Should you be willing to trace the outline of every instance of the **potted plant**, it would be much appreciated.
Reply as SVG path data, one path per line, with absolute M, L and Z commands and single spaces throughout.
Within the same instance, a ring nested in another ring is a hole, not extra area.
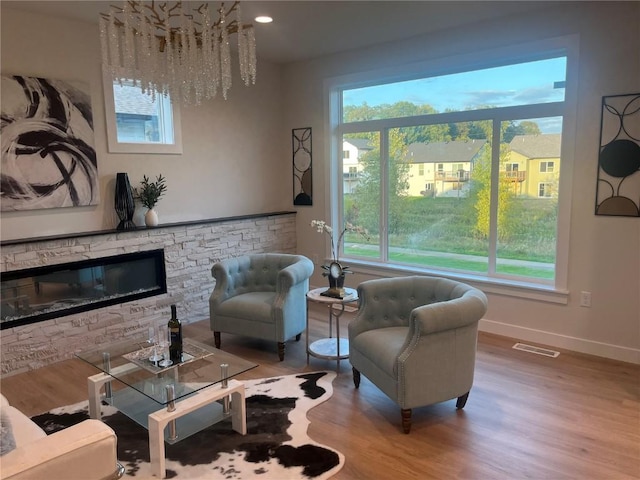
M 145 222 L 146 226 L 157 226 L 158 222 L 157 212 L 153 209 L 157 203 L 166 191 L 166 180 L 161 174 L 156 177 L 156 181 L 152 181 L 144 174 L 140 189 L 135 189 L 135 196 L 148 210 L 145 215 Z

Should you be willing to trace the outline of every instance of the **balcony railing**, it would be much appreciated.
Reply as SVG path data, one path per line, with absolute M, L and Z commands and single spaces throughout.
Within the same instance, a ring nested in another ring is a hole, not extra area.
M 440 181 L 449 182 L 465 182 L 469 181 L 470 177 L 470 173 L 467 171 L 461 171 L 454 172 L 436 172 L 435 175 L 436 180 Z
M 524 181 L 526 176 L 526 172 L 524 171 L 502 171 L 504 172 L 500 172 L 500 173 L 503 177 L 509 181 L 516 182 L 522 182 Z

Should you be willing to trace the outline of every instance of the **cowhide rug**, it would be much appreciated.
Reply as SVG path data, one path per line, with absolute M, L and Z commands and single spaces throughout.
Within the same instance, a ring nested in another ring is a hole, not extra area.
M 243 436 L 232 430 L 229 418 L 173 445 L 165 444 L 167 478 L 208 480 L 213 479 L 257 479 L 264 480 L 311 479 L 321 480 L 329 478 L 340 470 L 344 464 L 344 456 L 339 452 L 317 443 L 307 436 L 308 421 L 306 414 L 309 410 L 330 398 L 333 392 L 331 384 L 336 374 L 332 372 L 316 372 L 246 381 L 247 435 Z M 127 468 L 125 478 L 151 479 L 148 443 L 148 431 L 111 406 L 102 405 L 103 421 L 116 431 L 118 442 L 118 461 Z M 86 401 L 74 405 L 58 408 L 31 418 L 49 434 L 80 422 L 88 418 L 88 405 Z

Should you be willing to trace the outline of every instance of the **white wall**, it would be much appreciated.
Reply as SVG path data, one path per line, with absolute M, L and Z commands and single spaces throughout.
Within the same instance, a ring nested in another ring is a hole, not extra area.
M 298 252 L 321 261 L 326 255 L 325 239 L 308 226 L 311 219 L 329 219 L 327 147 L 323 82 L 327 78 L 449 56 L 467 54 L 500 47 L 576 33 L 580 36 L 578 98 L 568 279 L 569 299 L 566 305 L 491 294 L 489 309 L 481 329 L 539 343 L 640 363 L 640 218 L 594 216 L 594 212 L 600 121 L 601 96 L 640 92 L 640 2 L 559 2 L 526 16 L 485 22 L 462 29 L 449 30 L 395 43 L 391 43 L 287 66 L 283 79 L 286 92 L 285 129 L 306 126 L 313 127 L 313 207 L 298 207 Z M 592 308 L 579 307 L 579 295 L 582 290 L 592 292 Z M 312 281 L 319 286 L 326 282 L 317 271 Z M 368 277 L 355 275 L 347 280 L 354 285 Z
M 259 61 L 256 85 L 248 88 L 236 80 L 229 94 L 229 101 L 218 97 L 202 106 L 182 109 L 183 155 L 108 154 L 100 64 L 100 45 L 97 25 L 12 10 L 2 4 L 1 11 L 1 74 L 13 74 L 89 82 L 91 90 L 101 200 L 98 206 L 1 213 L 1 240 L 115 228 L 118 220 L 114 210 L 115 173 L 127 171 L 132 186 L 137 186 L 144 173 L 152 178 L 161 173 L 167 178 L 168 192 L 159 202 L 157 208 L 161 223 L 290 210 L 292 206 L 290 138 L 282 128 L 282 98 L 281 67 Z M 282 138 L 287 138 L 290 143 L 283 146 Z

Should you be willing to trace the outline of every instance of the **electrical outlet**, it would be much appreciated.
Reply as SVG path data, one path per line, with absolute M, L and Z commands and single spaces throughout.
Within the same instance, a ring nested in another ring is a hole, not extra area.
M 586 291 L 582 291 L 580 295 L 580 306 L 585 307 L 591 307 L 591 292 Z
M 312 260 L 315 265 L 317 265 L 319 262 L 319 255 L 315 253 L 312 256 Z

